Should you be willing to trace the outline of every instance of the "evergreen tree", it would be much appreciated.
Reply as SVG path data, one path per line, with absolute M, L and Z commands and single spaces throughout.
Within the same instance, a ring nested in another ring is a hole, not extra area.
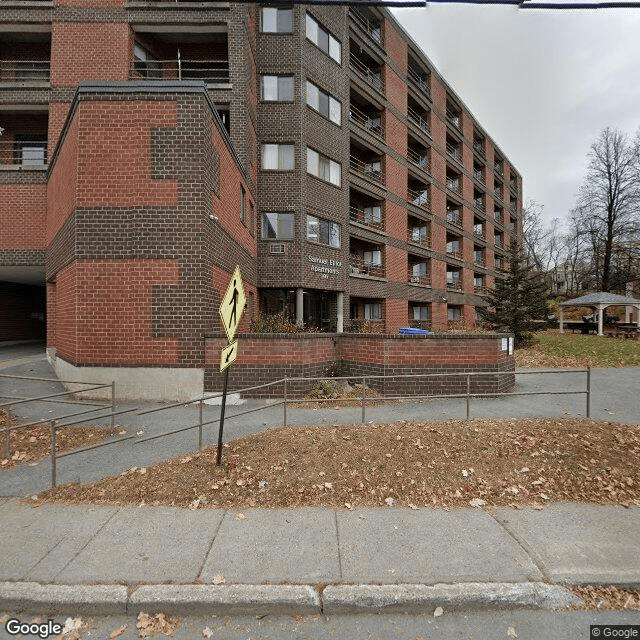
M 515 337 L 515 346 L 520 347 L 531 341 L 533 332 L 540 328 L 534 320 L 546 319 L 548 314 L 547 299 L 547 287 L 543 280 L 532 274 L 523 257 L 517 243 L 513 242 L 511 246 L 508 269 L 504 278 L 496 278 L 494 289 L 490 291 L 487 297 L 487 308 L 480 310 L 481 318 L 498 330 L 513 333 Z

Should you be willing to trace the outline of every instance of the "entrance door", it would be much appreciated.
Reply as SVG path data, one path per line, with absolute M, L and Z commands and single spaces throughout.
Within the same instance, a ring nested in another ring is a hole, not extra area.
M 324 292 L 304 291 L 304 321 L 305 325 L 315 327 L 323 331 L 329 332 L 333 330 L 333 325 L 330 313 L 330 298 L 331 294 Z

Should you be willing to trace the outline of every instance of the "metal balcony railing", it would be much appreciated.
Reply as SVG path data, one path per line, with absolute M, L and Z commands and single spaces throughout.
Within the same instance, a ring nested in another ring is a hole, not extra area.
M 228 84 L 230 80 L 229 64 L 228 60 L 151 60 L 143 61 L 137 60 L 130 63 L 130 79 L 157 80 L 199 80 L 211 84 Z
M 382 263 L 378 264 L 372 263 L 365 263 L 363 256 L 359 255 L 350 257 L 350 272 L 355 275 L 359 274 L 374 277 L 384 277 L 384 266 Z
M 473 145 L 474 150 L 482 157 L 485 157 L 484 145 L 484 141 L 476 140 L 474 140 Z
M 419 90 L 423 92 L 428 96 L 430 96 L 429 78 L 429 74 L 421 72 L 412 67 L 409 67 L 408 72 L 408 78 L 410 82 L 416 86 Z
M 460 179 L 453 179 L 447 178 L 446 181 L 446 187 L 450 190 L 457 193 L 461 194 L 462 192 L 461 187 L 461 183 Z
M 20 60 L 2 60 L 0 63 L 0 83 L 8 83 L 26 85 L 33 83 L 50 83 L 50 61 Z
M 407 199 L 409 203 L 422 208 L 428 209 L 429 200 L 428 195 L 427 189 L 419 190 L 408 188 L 407 191 Z
M 463 255 L 461 250 L 459 249 L 450 249 L 448 246 L 446 252 L 447 257 L 452 258 L 459 260 L 463 260 Z
M 357 10 L 353 8 L 349 8 L 349 16 L 357 26 L 366 32 L 370 38 L 379 44 L 382 44 L 382 34 L 380 22 L 370 20 L 364 16 Z
M 486 213 L 486 208 L 483 199 L 474 199 L 474 208 L 479 211 L 484 213 L 485 211 Z
M 502 212 L 494 212 L 494 223 L 496 223 L 502 226 L 503 226 L 503 216 Z
M 447 281 L 446 286 L 447 290 L 450 291 L 462 291 L 462 284 L 457 280 L 455 281 Z
M 473 177 L 477 180 L 483 184 L 487 184 L 483 173 L 482 170 L 473 169 Z
M 457 129 L 461 129 L 461 121 L 460 114 L 449 110 L 447 110 L 446 115 L 447 121 L 451 124 Z
M 478 238 L 485 239 L 485 232 L 484 227 L 480 227 L 478 228 L 474 227 L 473 233 L 474 237 Z
M 516 204 L 514 203 L 510 203 L 509 208 L 510 212 L 515 213 L 516 209 Z
M 410 162 L 424 170 L 428 172 L 429 170 L 429 162 L 427 153 L 422 154 L 408 147 L 407 152 L 407 158 Z
M 502 201 L 503 199 L 502 191 L 502 187 L 497 187 L 499 188 L 495 188 L 493 192 L 495 198 L 496 198 Z
M 382 184 L 384 183 L 384 174 L 382 170 L 380 161 L 370 162 L 365 162 L 354 156 L 350 156 L 350 170 L 360 174 L 369 179 Z
M 494 166 L 494 172 L 500 176 L 503 176 L 503 171 L 502 162 L 498 163 L 497 162 Z
M 415 124 L 418 128 L 430 135 L 430 130 L 428 122 L 426 118 L 421 114 L 416 111 L 412 108 L 408 106 L 407 115 L 408 119 L 411 123 Z
M 414 275 L 410 269 L 408 272 L 408 282 L 412 284 L 418 284 L 427 286 L 431 286 L 432 282 L 430 274 L 422 275 Z
M 371 212 L 367 212 L 362 208 L 351 205 L 349 208 L 349 215 L 350 221 L 371 227 L 377 229 L 384 229 L 384 224 L 381 211 L 379 215 Z
M 36 139 L 32 139 L 27 141 L 21 140 L 4 141 L 0 140 L 0 165 L 9 166 L 21 166 L 26 168 L 30 167 L 43 166 L 47 164 L 47 158 L 48 142 L 46 137 Z
M 363 62 L 352 52 L 350 54 L 350 68 L 363 78 L 376 89 L 380 91 L 384 91 L 383 80 L 382 75 L 380 71 L 376 71 L 368 66 Z
M 494 239 L 494 243 L 495 247 L 501 248 L 503 245 L 502 237 L 500 236 L 495 236 Z
M 359 109 L 355 106 L 351 104 L 349 108 L 349 116 L 350 120 L 369 132 L 381 137 L 383 137 L 384 132 L 380 115 L 369 115 Z
M 425 248 L 431 249 L 432 245 L 431 238 L 429 232 L 424 232 L 419 228 L 409 228 L 408 233 L 407 240 L 412 243 L 417 244 Z
M 461 161 L 462 155 L 460 147 L 456 145 L 450 143 L 446 143 L 446 148 L 448 155 L 452 157 L 459 162 Z
M 486 260 L 484 256 L 485 255 L 475 255 L 474 253 L 474 257 L 473 261 L 475 265 L 482 266 L 482 267 L 486 266 Z
M 455 225 L 461 227 L 463 226 L 463 222 L 462 215 L 457 209 L 452 211 L 447 211 L 446 215 L 446 219 L 447 223 Z

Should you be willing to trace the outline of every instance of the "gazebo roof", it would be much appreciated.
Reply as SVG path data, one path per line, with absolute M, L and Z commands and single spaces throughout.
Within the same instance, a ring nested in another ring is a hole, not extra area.
M 598 292 L 589 294 L 570 300 L 560 303 L 560 306 L 573 306 L 626 305 L 640 305 L 640 300 L 620 295 L 604 292 Z

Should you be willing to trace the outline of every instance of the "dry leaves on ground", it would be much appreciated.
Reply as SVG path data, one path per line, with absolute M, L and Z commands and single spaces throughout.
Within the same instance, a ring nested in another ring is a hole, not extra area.
M 139 638 L 148 638 L 152 637 L 156 634 L 162 634 L 166 636 L 174 636 L 176 630 L 180 621 L 175 618 L 171 618 L 163 613 L 158 613 L 154 617 L 144 612 L 140 612 L 138 616 L 137 626 Z
M 5 412 L 0 409 L 0 470 L 14 467 L 20 464 L 37 462 L 51 455 L 51 431 L 48 423 L 32 427 L 10 431 L 10 450 L 11 454 L 9 458 L 4 457 L 6 444 L 4 429 L 8 420 L 11 427 L 16 424 L 12 418 L 8 418 Z M 120 430 L 107 427 L 94 427 L 73 426 L 59 429 L 56 435 L 56 451 L 65 451 L 98 443 L 109 437 L 119 434 Z
M 606 610 L 623 610 L 627 609 L 640 610 L 640 591 L 636 590 L 623 589 L 613 586 L 587 586 L 585 587 L 572 587 L 572 591 L 578 596 L 583 599 L 584 604 L 572 608 L 583 610 L 605 609 Z
M 323 427 L 300 426 L 275 429 L 234 441 L 224 448 L 223 467 L 215 467 L 216 448 L 146 467 L 144 475 L 136 468 L 115 477 L 85 485 L 71 484 L 41 493 L 34 502 L 47 501 L 166 505 L 196 508 L 278 508 L 316 506 L 347 508 L 370 506 L 442 507 L 501 506 L 540 508 L 556 500 L 604 504 L 640 505 L 640 427 L 600 421 L 569 419 L 510 420 L 484 420 L 433 422 L 401 421 L 395 423 Z

